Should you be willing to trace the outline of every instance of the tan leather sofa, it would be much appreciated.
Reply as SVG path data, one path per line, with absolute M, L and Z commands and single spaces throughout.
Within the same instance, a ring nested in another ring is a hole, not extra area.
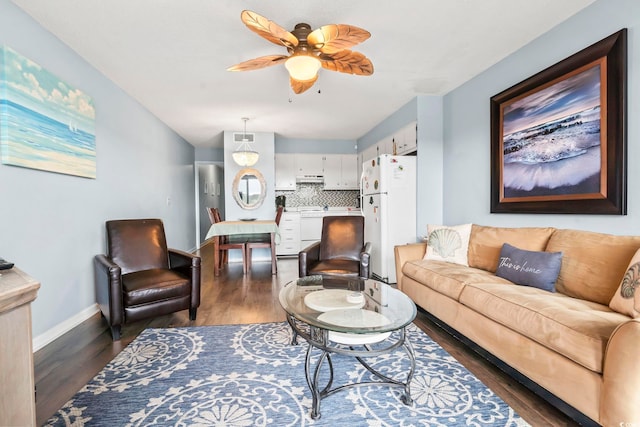
M 586 416 L 604 426 L 640 426 L 640 321 L 611 310 L 608 304 L 617 289 L 631 259 L 640 246 L 640 236 L 619 236 L 583 231 L 548 228 L 506 228 L 481 226 L 473 224 L 468 251 L 468 266 L 424 259 L 426 244 L 412 244 L 395 247 L 398 288 L 411 297 L 422 308 Z M 516 285 L 495 275 L 501 248 L 505 242 L 522 249 L 537 251 L 563 252 L 562 265 L 554 293 L 532 287 Z

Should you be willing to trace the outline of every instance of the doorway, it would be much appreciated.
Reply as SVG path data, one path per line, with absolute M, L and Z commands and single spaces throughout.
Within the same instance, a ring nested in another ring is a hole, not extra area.
M 218 208 L 222 218 L 224 220 L 225 209 L 224 162 L 211 162 L 197 161 L 195 164 L 195 185 L 196 237 L 197 241 L 196 247 L 200 247 L 204 241 L 211 224 L 208 214 L 207 208 Z

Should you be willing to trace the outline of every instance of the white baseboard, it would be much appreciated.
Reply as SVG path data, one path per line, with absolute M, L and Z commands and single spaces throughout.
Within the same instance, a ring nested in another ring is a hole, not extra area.
M 99 307 L 98 304 L 94 304 L 75 315 L 43 333 L 33 339 L 33 351 L 35 352 L 42 348 L 53 341 L 72 329 L 91 317 L 99 311 Z

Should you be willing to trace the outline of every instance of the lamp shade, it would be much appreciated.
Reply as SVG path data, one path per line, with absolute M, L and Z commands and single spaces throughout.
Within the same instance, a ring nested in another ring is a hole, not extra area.
M 247 149 L 245 147 L 235 151 L 232 153 L 232 157 L 236 164 L 243 167 L 247 167 L 255 165 L 259 159 L 259 153 L 255 151 Z
M 315 78 L 321 66 L 320 60 L 314 56 L 303 54 L 298 55 L 294 55 L 287 59 L 285 63 L 285 66 L 289 73 L 291 78 L 300 81 L 307 81 Z

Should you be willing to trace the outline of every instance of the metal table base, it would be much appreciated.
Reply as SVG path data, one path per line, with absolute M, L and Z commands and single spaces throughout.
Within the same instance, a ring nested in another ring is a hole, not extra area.
M 369 385 L 387 385 L 391 387 L 399 387 L 403 389 L 401 399 L 404 404 L 409 406 L 413 404 L 410 391 L 410 384 L 415 371 L 415 357 L 413 349 L 406 335 L 405 327 L 400 329 L 400 336 L 397 340 L 385 339 L 390 341 L 380 348 L 374 348 L 367 344 L 357 346 L 340 346 L 332 345 L 329 339 L 329 330 L 309 325 L 296 319 L 292 315 L 287 315 L 287 320 L 293 331 L 292 345 L 297 344 L 297 336 L 303 337 L 308 343 L 305 361 L 305 374 L 307 383 L 312 395 L 312 402 L 311 419 L 320 419 L 320 404 L 322 399 L 342 390 Z M 365 381 L 342 385 L 332 388 L 333 382 L 333 364 L 330 356 L 335 353 L 355 357 L 364 368 L 380 380 L 378 381 Z M 410 367 L 405 382 L 386 376 L 372 367 L 362 358 L 388 353 L 400 347 L 406 351 L 410 363 Z M 326 359 L 329 370 L 329 377 L 325 386 L 319 384 L 321 369 Z M 312 362 L 314 349 L 320 350 L 320 355 L 314 367 Z

